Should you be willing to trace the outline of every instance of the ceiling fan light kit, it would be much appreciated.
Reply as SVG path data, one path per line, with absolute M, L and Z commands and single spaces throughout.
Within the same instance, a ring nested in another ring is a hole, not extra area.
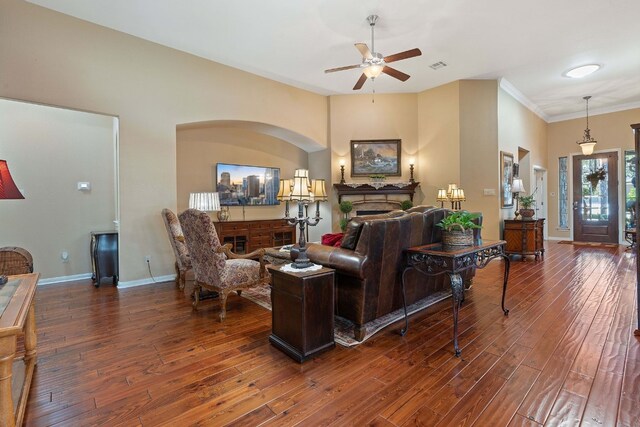
M 378 19 L 378 15 L 371 15 L 366 18 L 371 28 L 371 49 L 364 43 L 356 43 L 355 46 L 362 56 L 362 60 L 361 64 L 340 67 L 324 70 L 328 73 L 358 68 L 362 69 L 362 73 L 360 77 L 353 88 L 353 90 L 359 90 L 364 84 L 368 78 L 373 79 L 378 77 L 383 73 L 395 78 L 403 82 L 410 78 L 410 76 L 400 71 L 388 66 L 389 63 L 418 56 L 421 56 L 421 50 L 417 48 L 387 56 L 386 57 L 375 51 L 374 28 Z

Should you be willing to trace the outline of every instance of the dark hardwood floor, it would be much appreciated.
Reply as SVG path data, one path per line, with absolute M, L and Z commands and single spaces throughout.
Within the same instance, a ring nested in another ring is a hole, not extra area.
M 193 425 L 366 425 L 389 426 L 422 425 L 528 426 L 547 425 L 640 426 L 640 340 L 632 335 L 635 327 L 635 258 L 623 248 L 591 248 L 546 242 L 547 251 L 543 262 L 513 261 L 507 300 L 511 313 L 506 318 L 500 309 L 502 261 L 495 261 L 478 273 L 460 313 L 462 359 L 453 356 L 451 300 L 446 300 L 410 318 L 410 332 L 403 338 L 397 333 L 402 324 L 391 325 L 357 348 L 338 347 L 300 366 L 269 344 L 270 312 L 237 295 L 229 297 L 226 323 L 218 323 L 218 301 L 203 301 L 198 312 L 192 312 L 189 299 L 172 282 L 119 290 L 105 283 L 98 290 L 88 281 L 39 287 L 37 295 L 38 362 L 27 409 L 26 426 L 106 425 L 110 426 Z

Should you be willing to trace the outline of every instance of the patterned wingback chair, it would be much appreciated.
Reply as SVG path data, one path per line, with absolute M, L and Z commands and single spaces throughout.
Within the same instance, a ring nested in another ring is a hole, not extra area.
M 176 285 L 178 285 L 181 290 L 185 287 L 187 273 L 191 268 L 191 261 L 188 248 L 185 243 L 182 228 L 177 216 L 169 209 L 166 208 L 162 210 L 162 215 L 172 248 L 175 256 L 176 280 Z
M 221 245 L 213 224 L 208 214 L 194 209 L 189 209 L 179 215 L 187 247 L 191 256 L 192 267 L 195 274 L 194 302 L 192 307 L 197 308 L 201 287 L 219 292 L 221 305 L 220 322 L 226 317 L 226 302 L 228 294 L 233 291 L 240 295 L 242 289 L 270 283 L 270 276 L 266 270 L 263 258 L 265 249 L 260 249 L 249 254 L 243 255 L 236 255 L 229 250 L 229 245 Z

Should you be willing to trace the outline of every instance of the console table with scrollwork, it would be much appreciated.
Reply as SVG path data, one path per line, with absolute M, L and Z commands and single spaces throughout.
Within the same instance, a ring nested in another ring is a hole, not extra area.
M 362 196 L 366 199 L 366 195 L 384 195 L 386 199 L 390 195 L 407 194 L 412 202 L 416 189 L 420 183 L 418 182 L 403 182 L 397 183 L 376 182 L 372 183 L 356 183 L 332 184 L 338 196 L 338 202 L 341 203 L 343 196 Z
M 461 352 L 458 346 L 458 316 L 460 304 L 464 298 L 464 285 L 460 273 L 471 268 L 483 268 L 493 259 L 502 258 L 505 263 L 501 306 L 504 314 L 508 316 L 509 310 L 505 308 L 505 298 L 510 266 L 510 259 L 505 253 L 505 241 L 501 240 L 497 241 L 482 240 L 470 246 L 462 246 L 448 247 L 440 243 L 412 247 L 405 250 L 405 260 L 406 264 L 402 274 L 402 292 L 405 320 L 405 326 L 400 333 L 404 336 L 408 329 L 408 318 L 406 306 L 405 287 L 405 276 L 408 271 L 414 269 L 426 275 L 432 275 L 448 274 L 450 278 L 453 302 L 454 342 L 455 355 L 459 356 Z

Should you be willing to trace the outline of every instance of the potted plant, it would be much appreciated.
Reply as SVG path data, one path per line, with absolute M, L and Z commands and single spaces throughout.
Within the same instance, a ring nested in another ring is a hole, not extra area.
M 373 174 L 368 177 L 374 182 L 384 182 L 386 178 L 386 176 L 382 174 Z
M 481 227 L 473 221 L 481 216 L 478 214 L 470 213 L 466 211 L 457 211 L 450 214 L 444 218 L 436 225 L 442 229 L 442 240 L 445 245 L 452 246 L 468 246 L 473 244 L 473 230 L 481 228 Z
M 401 209 L 405 211 L 413 207 L 413 202 L 412 204 L 411 200 L 405 200 L 401 202 Z
M 344 232 L 349 221 L 349 214 L 353 209 L 353 203 L 349 201 L 342 201 L 339 205 L 340 212 L 341 211 L 344 215 L 344 216 L 340 221 L 340 227 L 343 232 Z
M 531 219 L 535 214 L 535 210 L 531 208 L 535 202 L 534 195 L 530 195 L 528 196 L 522 196 L 518 197 L 518 201 L 520 205 L 519 214 L 524 219 Z

